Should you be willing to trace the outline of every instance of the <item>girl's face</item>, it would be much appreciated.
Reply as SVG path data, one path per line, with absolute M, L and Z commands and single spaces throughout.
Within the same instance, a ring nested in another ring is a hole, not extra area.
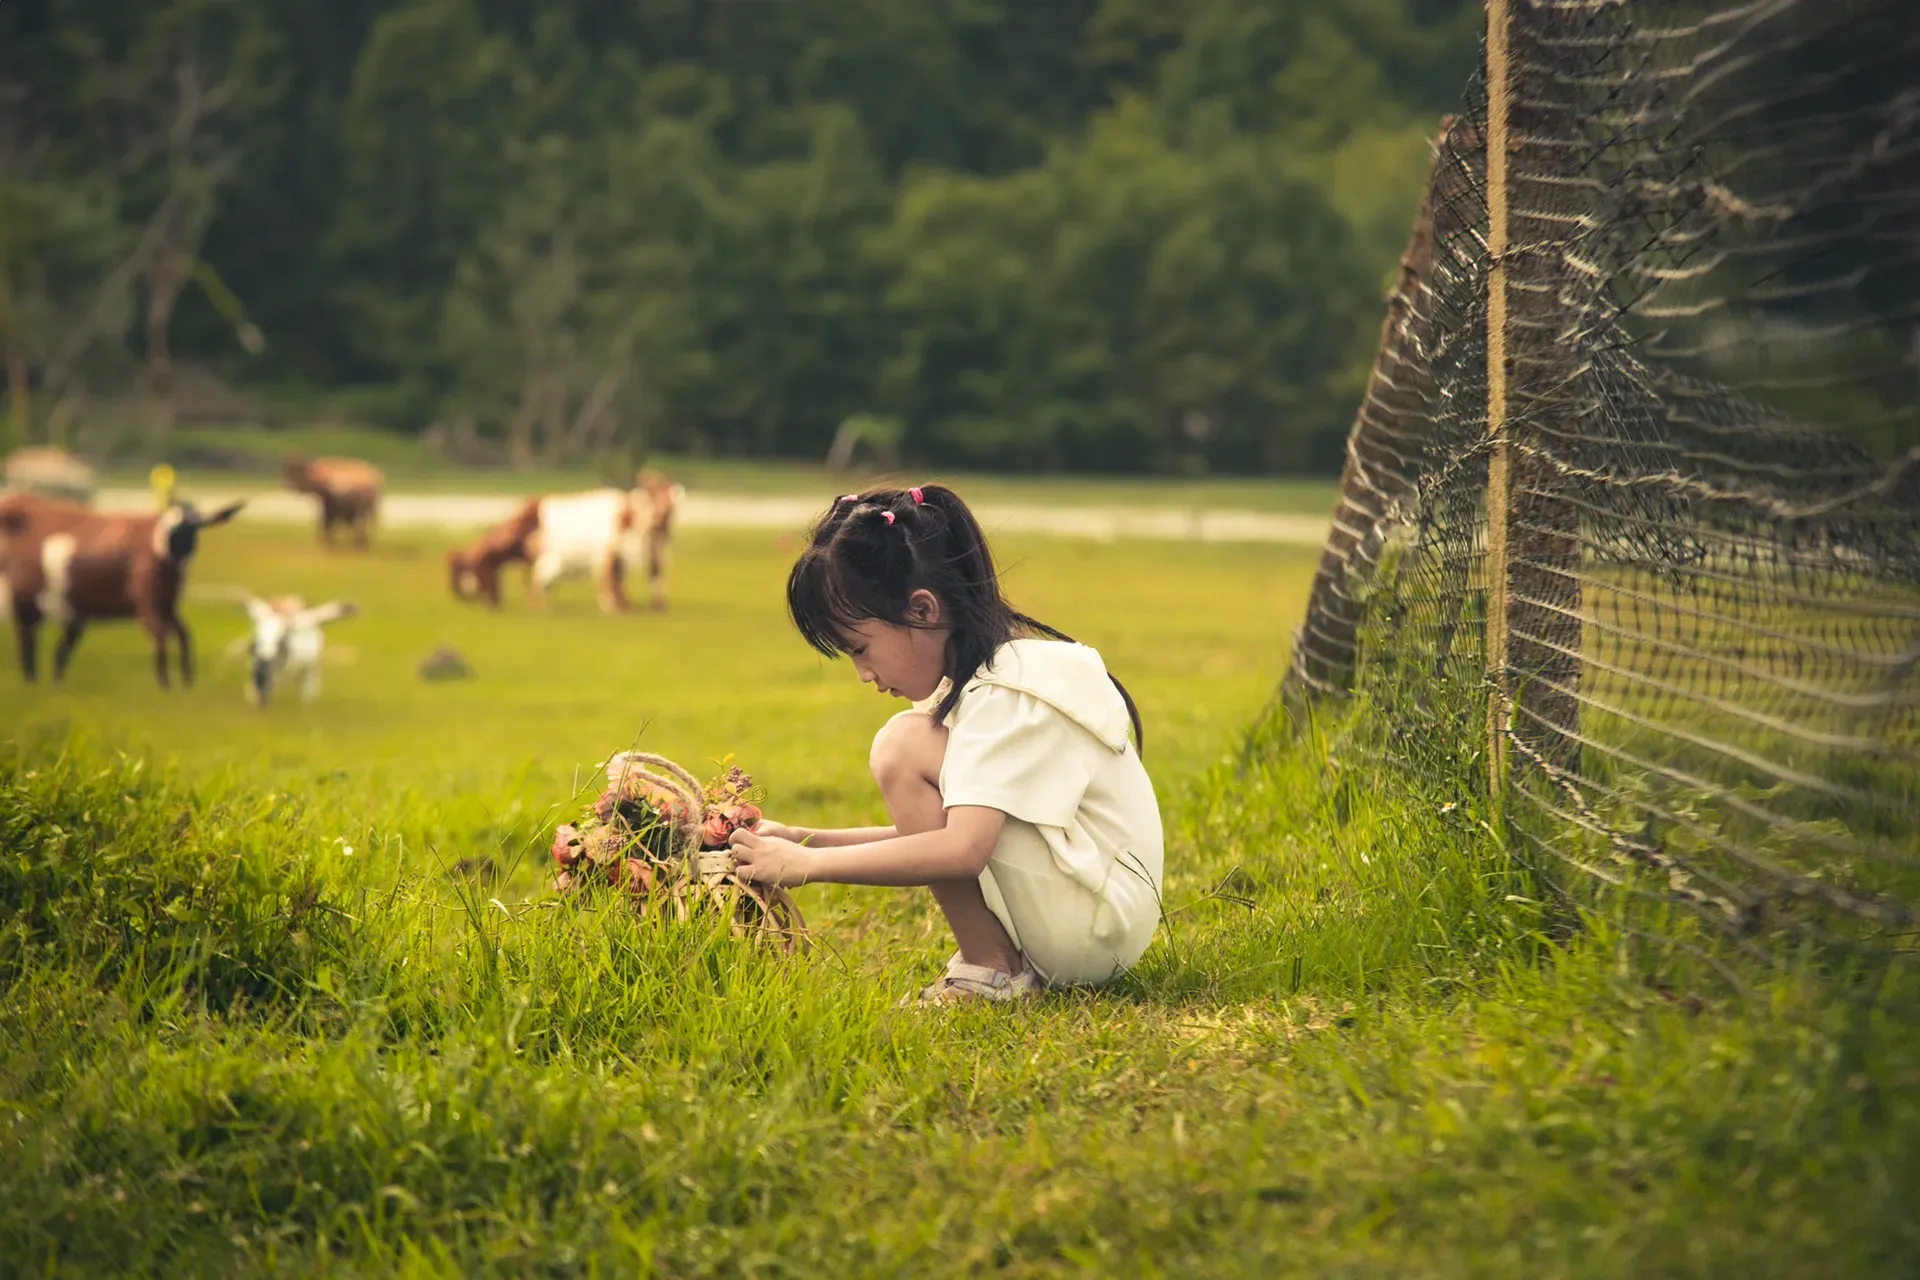
M 873 684 L 879 692 L 916 702 L 930 696 L 947 673 L 949 629 L 945 626 L 939 600 L 923 588 L 909 596 L 907 626 L 870 619 L 841 628 L 846 649 L 862 682 Z

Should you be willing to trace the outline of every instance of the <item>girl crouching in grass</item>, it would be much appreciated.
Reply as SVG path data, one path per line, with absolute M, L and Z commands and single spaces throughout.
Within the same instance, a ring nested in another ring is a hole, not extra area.
M 892 718 L 876 736 L 869 761 L 894 825 L 821 831 L 767 821 L 731 836 L 740 876 L 790 887 L 819 882 L 927 887 L 960 947 L 942 979 L 920 992 L 921 1002 L 1017 999 L 1045 985 L 1100 984 L 1127 970 L 1145 951 L 1159 920 L 1164 836 L 1152 785 L 1127 731 L 1141 738 L 1137 708 L 1094 650 L 1013 609 L 1003 597 L 982 530 L 960 498 L 944 486 L 883 490 L 839 498 L 814 530 L 788 581 L 788 609 L 803 638 L 826 656 L 849 655 L 862 682 L 916 705 Z

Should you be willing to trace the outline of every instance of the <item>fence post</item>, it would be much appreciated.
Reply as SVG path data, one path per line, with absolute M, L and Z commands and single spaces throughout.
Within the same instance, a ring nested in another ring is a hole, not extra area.
M 1580 94 L 1590 13 L 1537 0 L 1489 0 L 1487 43 L 1487 435 L 1489 447 L 1487 510 L 1487 611 L 1488 733 L 1492 788 L 1501 795 L 1517 774 L 1516 750 L 1534 765 L 1577 776 L 1581 757 L 1580 712 L 1583 648 L 1581 519 L 1565 472 L 1582 437 L 1600 430 L 1581 336 L 1585 323 L 1573 258 L 1582 232 L 1562 206 L 1586 158 Z
M 1491 795 L 1502 796 L 1506 782 L 1506 736 L 1510 727 L 1508 628 L 1510 578 L 1508 533 L 1510 469 L 1507 417 L 1507 253 L 1509 242 L 1509 151 L 1511 98 L 1508 0 L 1488 0 L 1485 48 L 1487 100 L 1486 159 L 1485 172 L 1488 212 L 1488 236 L 1486 378 L 1487 389 L 1486 430 L 1491 446 L 1486 504 L 1487 538 L 1485 659 L 1489 680 L 1487 731 Z

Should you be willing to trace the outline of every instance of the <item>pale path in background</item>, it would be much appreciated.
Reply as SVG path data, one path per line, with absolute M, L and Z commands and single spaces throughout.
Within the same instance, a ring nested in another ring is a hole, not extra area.
M 1326 540 L 1329 519 L 1313 516 L 1228 509 L 1153 509 L 1114 507 L 1058 507 L 982 504 L 974 510 L 988 533 L 1035 534 L 1103 540 L 1128 538 L 1212 542 L 1254 542 L 1317 546 Z M 746 497 L 697 492 L 688 495 L 675 518 L 683 527 L 804 529 L 823 511 L 823 499 L 783 497 Z M 383 499 L 378 522 L 386 527 L 460 529 L 490 525 L 510 516 L 525 500 L 517 495 L 392 494 Z M 214 506 L 243 496 L 248 502 L 243 519 L 280 523 L 310 523 L 313 517 L 313 499 L 281 491 L 195 490 L 190 496 L 201 506 Z M 96 506 L 106 512 L 151 510 L 153 496 L 146 489 L 114 488 L 100 490 Z

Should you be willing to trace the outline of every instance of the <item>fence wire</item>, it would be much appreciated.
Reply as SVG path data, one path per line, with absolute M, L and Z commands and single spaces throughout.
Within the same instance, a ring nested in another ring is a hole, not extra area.
M 1435 145 L 1432 176 L 1392 296 L 1285 692 L 1294 700 L 1360 694 L 1390 729 L 1379 741 L 1406 769 L 1436 768 L 1433 744 L 1478 747 L 1518 848 L 1567 886 L 1610 884 L 1679 900 L 1736 937 L 1786 928 L 1903 947 L 1920 910 L 1920 22 L 1909 0 L 1493 0 L 1483 67 Z

